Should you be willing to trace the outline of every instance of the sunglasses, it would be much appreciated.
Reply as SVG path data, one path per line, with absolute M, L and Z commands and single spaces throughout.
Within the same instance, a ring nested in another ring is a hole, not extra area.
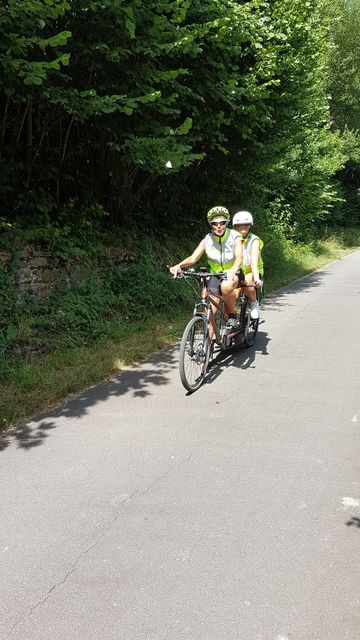
M 211 222 L 210 225 L 215 227 L 216 226 L 225 226 L 227 223 L 227 221 L 219 221 L 215 222 Z

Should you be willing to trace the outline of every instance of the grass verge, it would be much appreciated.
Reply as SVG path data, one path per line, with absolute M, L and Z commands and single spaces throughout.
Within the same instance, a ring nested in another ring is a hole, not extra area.
M 0 430 L 16 422 L 25 420 L 35 413 L 57 404 L 67 396 L 109 377 L 137 361 L 145 360 L 150 354 L 179 339 L 183 328 L 190 315 L 191 309 L 175 309 L 174 318 L 169 319 L 170 312 L 150 319 L 146 322 L 134 323 L 119 328 L 118 334 L 114 331 L 112 339 L 97 339 L 91 346 L 67 348 L 57 348 L 45 356 L 26 361 L 18 357 L 9 358 L 6 362 L 8 373 L 0 391 Z M 360 247 L 360 229 L 350 229 L 340 234 L 334 235 L 305 244 L 298 245 L 282 239 L 269 244 L 266 260 L 266 293 L 269 294 L 302 276 L 319 269 L 329 263 L 344 256 Z
M 298 244 L 282 238 L 277 238 L 270 242 L 265 262 L 266 274 L 266 294 L 272 293 L 280 288 L 301 277 L 318 270 L 332 262 L 339 259 L 360 248 L 360 229 L 344 229 L 335 234 L 328 234 L 311 242 Z

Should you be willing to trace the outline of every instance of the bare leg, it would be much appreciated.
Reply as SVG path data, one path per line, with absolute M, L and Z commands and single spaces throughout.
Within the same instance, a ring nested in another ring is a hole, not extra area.
M 238 285 L 238 278 L 236 275 L 233 281 L 223 281 L 221 284 L 221 289 L 222 297 L 225 303 L 228 314 L 236 314 L 235 304 L 236 306 L 236 289 Z
M 240 292 L 245 294 L 247 297 L 250 303 L 255 302 L 256 300 L 256 292 L 254 287 L 244 287 L 240 289 Z M 253 283 L 253 278 L 252 273 L 249 273 L 245 275 L 245 279 L 248 285 Z
M 210 320 L 209 325 L 209 336 L 211 341 L 214 335 L 214 328 Z M 214 316 L 215 316 L 217 312 L 217 307 L 216 309 L 215 305 L 211 305 L 211 308 Z M 220 303 L 220 299 L 212 293 L 212 297 L 218 302 L 218 304 Z

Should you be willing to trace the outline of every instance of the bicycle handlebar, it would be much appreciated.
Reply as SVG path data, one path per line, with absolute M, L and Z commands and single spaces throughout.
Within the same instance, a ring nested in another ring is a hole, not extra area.
M 193 277 L 199 279 L 205 278 L 213 276 L 220 277 L 218 278 L 223 280 L 227 278 L 227 271 L 217 272 L 213 272 L 201 271 L 197 272 L 193 271 L 186 271 L 180 270 L 176 277 L 180 279 L 189 277 L 189 278 Z M 238 283 L 243 287 L 251 287 L 255 288 L 255 284 L 243 283 Z
M 214 276 L 221 278 L 225 278 L 227 274 L 223 271 L 224 272 L 217 272 L 197 271 L 199 272 L 191 271 L 184 271 L 182 270 L 178 272 L 177 278 L 188 277 L 194 277 L 199 279 Z

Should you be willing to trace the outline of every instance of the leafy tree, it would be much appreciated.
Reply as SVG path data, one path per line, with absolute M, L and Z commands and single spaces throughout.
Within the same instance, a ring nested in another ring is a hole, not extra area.
M 279 202 L 282 215 L 293 229 L 303 230 L 317 220 L 331 219 L 336 194 L 328 179 L 342 166 L 343 160 L 338 137 L 330 131 L 328 105 L 324 78 L 327 52 L 327 33 L 323 23 L 322 6 L 317 2 L 276 1 L 270 2 L 251 2 L 241 5 L 232 2 L 231 39 L 223 40 L 220 58 L 223 64 L 228 59 L 236 62 L 239 74 L 231 93 L 231 104 L 227 113 L 226 146 L 224 158 L 215 153 L 211 164 L 209 154 L 204 164 L 211 178 L 208 182 L 220 190 L 220 199 L 226 199 L 232 192 L 234 205 L 249 206 L 261 212 L 264 225 L 273 224 L 271 212 L 273 208 L 279 218 Z M 244 33 L 244 17 L 249 14 L 248 33 Z M 221 77 L 230 75 L 222 69 Z
M 89 204 L 98 202 L 111 214 L 113 223 L 121 225 L 138 217 L 145 225 L 154 213 L 169 226 L 181 215 L 193 220 L 196 213 L 216 201 L 254 206 L 266 225 L 272 224 L 272 211 L 280 208 L 293 230 L 301 219 L 307 226 L 331 214 L 332 195 L 329 189 L 329 178 L 342 163 L 337 136 L 331 133 L 324 85 L 325 41 L 321 0 L 247 0 L 91 0 L 6 0 L 0 10 L 0 94 L 2 143 L 0 161 L 0 204 L 5 214 L 16 220 L 31 213 L 30 223 L 43 224 L 51 218 L 59 223 L 67 216 L 79 217 Z
M 0 7 L 0 62 L 1 82 L 0 103 L 2 112 L 1 127 L 1 179 L 0 194 L 4 194 L 11 207 L 11 192 L 16 193 L 22 185 L 29 189 L 33 166 L 39 156 L 39 148 L 43 142 L 45 132 L 38 133 L 43 113 L 40 104 L 44 100 L 51 83 L 69 63 L 69 54 L 63 51 L 71 33 L 60 28 L 61 19 L 69 8 L 68 0 L 54 0 L 50 3 L 36 0 L 9 0 Z
M 344 209 L 344 217 L 350 223 L 358 223 L 360 219 L 360 203 L 359 190 L 360 168 L 360 135 L 359 131 L 360 115 L 360 4 L 358 0 L 328 0 L 326 7 L 332 45 L 328 71 L 328 90 L 331 98 L 330 105 L 334 127 L 341 132 L 343 144 L 343 150 L 347 158 L 345 169 L 338 176 L 345 191 L 346 199 L 346 205 Z

